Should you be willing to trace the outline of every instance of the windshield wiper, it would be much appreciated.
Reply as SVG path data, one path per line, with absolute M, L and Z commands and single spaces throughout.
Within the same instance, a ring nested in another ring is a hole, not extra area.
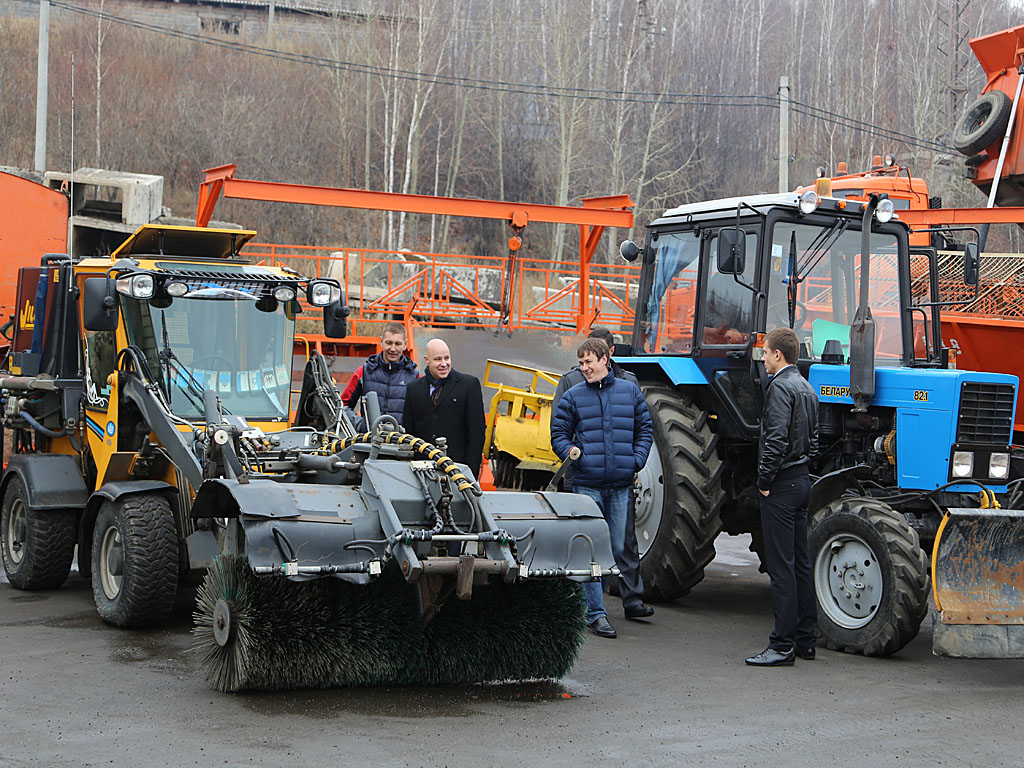
M 202 404 L 203 388 L 199 384 L 191 370 L 177 357 L 170 345 L 167 330 L 165 313 L 161 309 L 161 330 L 163 347 L 159 353 L 160 359 L 166 370 L 167 382 L 167 395 L 170 400 L 171 395 L 170 390 L 172 381 L 177 388 L 184 394 L 192 406 L 202 413 L 204 409 Z M 177 364 L 177 371 L 185 375 L 185 387 L 180 383 L 177 376 L 172 376 L 171 367 L 171 360 Z M 229 415 L 230 411 L 222 406 L 222 412 Z

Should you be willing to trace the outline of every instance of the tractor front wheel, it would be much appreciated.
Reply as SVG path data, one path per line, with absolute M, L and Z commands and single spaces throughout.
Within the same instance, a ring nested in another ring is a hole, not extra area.
M 813 514 L 809 524 L 808 545 L 818 603 L 818 631 L 829 649 L 872 656 L 888 656 L 898 651 L 916 636 L 927 613 L 929 587 L 928 560 L 920 546 L 917 532 L 911 528 L 904 517 L 885 503 L 868 498 L 839 498 Z
M 160 626 L 166 622 L 173 607 L 178 581 L 178 539 L 173 515 L 166 499 L 157 494 L 138 494 L 102 503 L 93 532 L 91 567 L 94 598 L 99 615 L 104 621 L 119 627 L 132 628 Z
M 703 577 L 705 567 L 715 556 L 714 541 L 722 527 L 720 510 L 724 494 L 721 482 L 723 463 L 717 452 L 717 439 L 708 422 L 708 415 L 687 396 L 668 386 L 646 382 L 641 385 L 653 420 L 654 442 L 648 462 L 637 477 L 636 530 L 641 560 L 641 573 L 647 598 L 653 600 L 671 600 L 687 594 Z

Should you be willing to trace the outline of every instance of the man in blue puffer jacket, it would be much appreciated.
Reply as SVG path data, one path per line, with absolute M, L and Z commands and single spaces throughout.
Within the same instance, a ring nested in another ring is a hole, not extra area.
M 597 503 L 609 526 L 611 544 L 616 563 L 626 580 L 639 586 L 638 592 L 623 597 L 624 612 L 627 619 L 647 618 L 654 610 L 642 602 L 643 590 L 636 563 L 628 563 L 622 558 L 627 536 L 635 536 L 635 530 L 627 530 L 628 505 L 635 475 L 646 463 L 653 439 L 652 421 L 644 398 L 636 383 L 616 377 L 610 367 L 609 347 L 602 339 L 588 338 L 578 349 L 577 354 L 585 381 L 570 388 L 561 399 L 551 427 L 551 445 L 556 454 L 564 460 L 573 446 L 580 448 L 582 454 L 576 463 L 573 478 L 573 491 L 587 495 Z M 587 605 L 587 623 L 597 636 L 615 638 L 616 632 L 607 619 L 601 582 L 587 582 L 583 584 Z

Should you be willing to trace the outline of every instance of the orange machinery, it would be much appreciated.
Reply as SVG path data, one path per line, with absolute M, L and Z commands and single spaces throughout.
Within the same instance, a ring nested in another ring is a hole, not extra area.
M 19 279 L 31 279 L 19 270 L 23 267 L 39 268 L 43 255 L 49 253 L 66 253 L 69 205 L 67 196 L 31 180 L 5 172 L 0 172 L 0 272 L 0 324 L 6 324 L 9 318 L 17 319 L 16 332 L 31 334 L 34 327 L 34 306 L 28 301 L 24 307 L 16 307 Z M 0 342 L 0 349 L 5 351 L 9 344 L 9 331 L 5 330 Z

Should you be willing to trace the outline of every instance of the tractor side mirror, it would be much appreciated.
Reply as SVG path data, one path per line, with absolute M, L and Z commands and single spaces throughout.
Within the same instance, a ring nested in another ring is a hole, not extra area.
M 87 331 L 115 331 L 118 325 L 118 319 L 119 297 L 117 293 L 115 279 L 102 277 L 88 278 L 84 281 L 83 300 L 83 325 Z
M 980 259 L 978 243 L 970 242 L 965 245 L 964 252 L 964 284 L 972 286 L 978 286 L 980 279 Z
M 640 254 L 641 250 L 632 240 L 626 240 L 621 243 L 619 249 L 620 254 L 623 259 L 628 262 L 632 262 L 636 260 Z
M 341 298 L 326 306 L 323 311 L 324 327 L 324 334 L 329 338 L 334 338 L 339 339 L 347 336 L 347 318 L 350 312 L 345 302 L 344 293 Z
M 717 253 L 717 271 L 722 274 L 742 275 L 745 270 L 745 233 L 737 228 L 721 229 L 718 234 Z

